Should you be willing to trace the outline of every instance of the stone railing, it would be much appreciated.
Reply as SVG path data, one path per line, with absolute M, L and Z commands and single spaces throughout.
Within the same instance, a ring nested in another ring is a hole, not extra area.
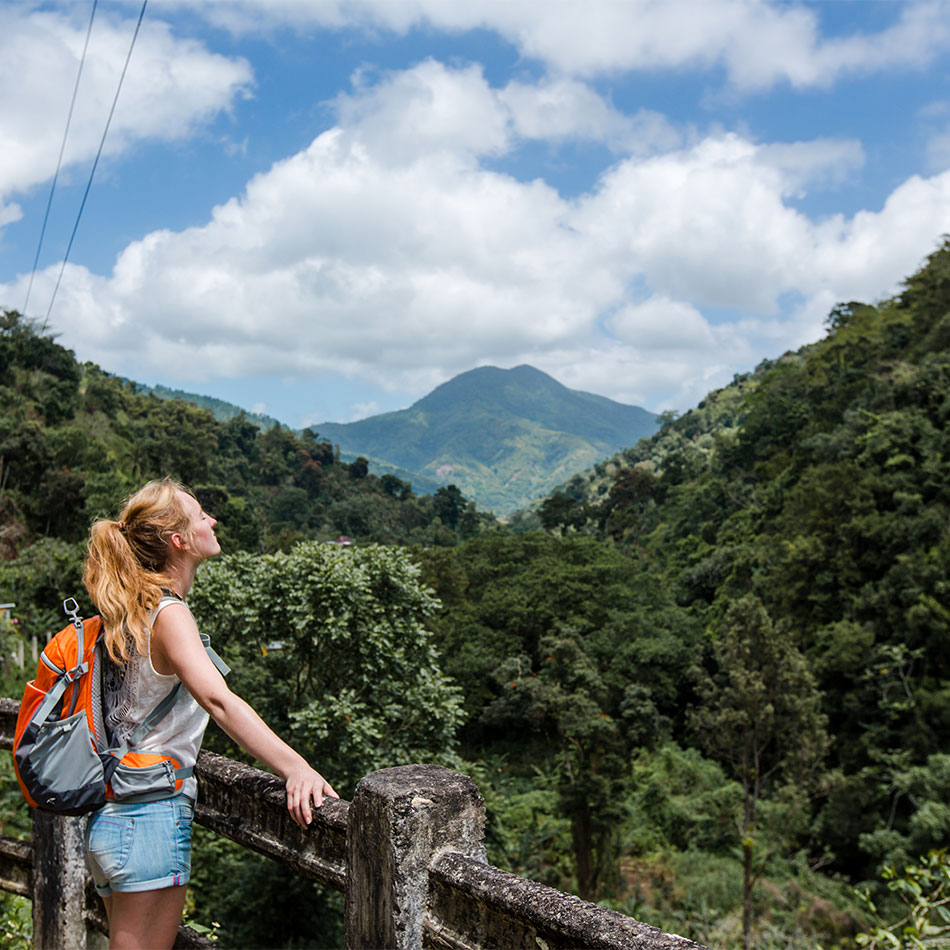
M 409 765 L 377 771 L 360 780 L 351 803 L 328 799 L 305 831 L 293 822 L 286 810 L 283 783 L 275 776 L 210 753 L 202 753 L 198 761 L 199 789 L 195 820 L 207 827 L 294 869 L 297 873 L 345 893 L 345 947 L 464 950 L 472 948 L 604 948 L 608 950 L 699 950 L 701 945 L 486 864 L 483 836 L 485 816 L 483 800 L 471 779 L 436 765 Z M 35 948 L 87 948 L 87 929 L 107 930 L 101 904 L 88 882 L 83 857 L 83 820 L 36 812 L 32 843 L 0 836 L 0 888 L 32 898 Z M 0 748 L 11 749 L 18 703 L 0 698 Z M 209 947 L 216 946 L 183 926 L 175 947 Z

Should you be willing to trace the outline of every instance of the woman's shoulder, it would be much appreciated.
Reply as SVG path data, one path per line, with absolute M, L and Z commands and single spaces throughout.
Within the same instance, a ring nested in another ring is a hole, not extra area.
M 158 603 L 152 610 L 150 614 L 150 623 L 154 623 L 161 613 L 168 607 L 179 605 L 185 609 L 190 617 L 190 612 L 184 599 L 170 589 L 162 588 L 162 595 Z

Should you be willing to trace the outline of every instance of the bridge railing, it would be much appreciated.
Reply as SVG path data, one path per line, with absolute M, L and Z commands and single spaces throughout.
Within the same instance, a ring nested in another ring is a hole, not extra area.
M 286 810 L 283 783 L 273 775 L 204 751 L 198 760 L 199 792 L 195 817 L 204 826 L 345 894 L 345 946 L 351 950 L 371 948 L 458 950 L 497 948 L 640 950 L 699 950 L 701 945 L 492 866 L 486 860 L 484 843 L 485 803 L 470 778 L 435 765 L 410 765 L 376 771 L 360 780 L 352 802 L 327 800 L 307 830 L 295 824 Z M 0 888 L 32 898 L 35 948 L 67 947 L 86 950 L 88 929 L 107 930 L 102 907 L 88 879 L 83 858 L 84 820 L 34 812 L 33 843 L 0 836 Z M 0 748 L 11 749 L 18 703 L 0 698 Z M 175 947 L 209 947 L 216 946 L 183 925 Z

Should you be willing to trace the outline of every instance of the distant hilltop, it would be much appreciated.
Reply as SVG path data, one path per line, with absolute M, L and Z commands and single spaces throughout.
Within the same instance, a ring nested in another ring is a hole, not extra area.
M 366 457 L 374 471 L 398 474 L 400 478 L 412 480 L 418 490 L 431 490 L 431 485 L 454 484 L 481 508 L 507 515 L 548 492 L 576 473 L 656 432 L 659 426 L 655 415 L 642 408 L 622 404 L 601 396 L 567 388 L 543 372 L 526 364 L 508 370 L 486 365 L 461 374 L 443 384 L 405 410 L 386 413 L 351 423 L 323 423 L 310 428 L 339 446 L 343 458 Z

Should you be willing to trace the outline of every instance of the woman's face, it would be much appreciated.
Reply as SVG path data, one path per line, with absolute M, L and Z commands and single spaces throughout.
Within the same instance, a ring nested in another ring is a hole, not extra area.
M 221 552 L 220 545 L 214 533 L 215 519 L 204 511 L 196 499 L 184 492 L 179 492 L 179 498 L 189 518 L 189 532 L 188 545 L 191 551 L 202 560 L 212 557 Z

